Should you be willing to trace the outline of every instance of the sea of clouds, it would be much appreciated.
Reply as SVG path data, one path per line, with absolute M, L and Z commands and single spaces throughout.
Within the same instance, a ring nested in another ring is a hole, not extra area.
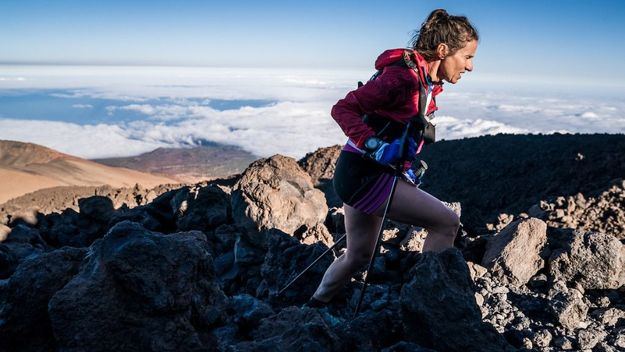
M 152 67 L 61 66 L 0 66 L 0 97 L 13 94 L 49 94 L 51 99 L 68 100 L 67 115 L 86 117 L 65 121 L 56 111 L 54 119 L 41 111 L 37 118 L 0 114 L 0 138 L 40 144 L 70 154 L 86 158 L 94 158 L 135 155 L 161 147 L 191 146 L 206 141 L 235 145 L 263 158 L 278 153 L 298 158 L 320 147 L 343 143 L 347 139 L 330 115 L 332 105 L 355 87 L 358 80 L 365 81 L 373 72 L 369 70 L 335 70 L 251 68 Z M 501 133 L 625 133 L 625 102 L 620 93 L 606 94 L 599 88 L 543 85 L 530 83 L 517 84 L 503 80 L 481 80 L 478 73 L 464 75 L 458 85 L 447 84 L 437 101 L 440 108 L 435 119 L 438 139 L 454 139 Z M 107 104 L 94 117 L 95 103 Z M 132 119 L 117 118 L 129 113 L 134 114 Z

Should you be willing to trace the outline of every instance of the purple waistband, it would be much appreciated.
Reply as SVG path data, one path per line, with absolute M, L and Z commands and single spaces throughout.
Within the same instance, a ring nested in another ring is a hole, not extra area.
M 345 144 L 342 150 L 344 151 L 351 152 L 359 154 L 363 154 L 362 151 L 357 149 L 350 144 L 348 143 L 346 144 Z

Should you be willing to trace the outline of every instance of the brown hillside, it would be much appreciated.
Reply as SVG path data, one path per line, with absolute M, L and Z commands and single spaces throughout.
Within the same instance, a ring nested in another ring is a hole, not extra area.
M 90 186 L 109 185 L 115 187 L 131 187 L 137 184 L 147 187 L 153 187 L 161 184 L 178 183 L 176 179 L 154 175 L 124 168 L 112 167 L 58 152 L 51 149 L 34 144 L 11 141 L 0 141 L 0 205 L 12 198 L 41 189 L 60 186 Z

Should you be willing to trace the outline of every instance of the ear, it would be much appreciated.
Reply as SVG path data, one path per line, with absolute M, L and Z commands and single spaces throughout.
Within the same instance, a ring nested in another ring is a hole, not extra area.
M 449 49 L 448 45 L 444 43 L 439 43 L 436 49 L 437 58 L 440 60 L 444 59 L 449 53 Z

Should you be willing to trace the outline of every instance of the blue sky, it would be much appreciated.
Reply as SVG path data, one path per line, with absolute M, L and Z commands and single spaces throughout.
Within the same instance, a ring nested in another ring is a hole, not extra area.
M 377 55 L 386 48 L 405 46 L 430 11 L 436 8 L 445 8 L 452 14 L 464 14 L 477 26 L 482 38 L 475 63 L 476 69 L 485 75 L 536 76 L 546 81 L 563 79 L 579 82 L 599 80 L 607 85 L 623 85 L 625 74 L 620 68 L 625 59 L 625 48 L 621 44 L 625 35 L 625 1 L 611 0 L 499 1 L 265 1 L 67 1 L 3 0 L 0 4 L 0 63 L 53 63 L 272 67 L 369 68 Z
M 367 80 L 373 72 L 373 61 L 384 49 L 407 46 L 415 31 L 433 9 L 444 8 L 454 15 L 466 15 L 479 30 L 481 38 L 472 73 L 457 85 L 446 84 L 444 93 L 437 97 L 437 138 L 452 139 L 500 133 L 625 133 L 625 49 L 622 44 L 625 33 L 625 0 L 432 1 L 428 0 L 396 1 L 181 1 L 0 0 L 0 138 L 36 143 L 77 156 L 89 158 L 136 155 L 160 147 L 182 147 L 202 140 L 235 145 L 262 157 L 278 153 L 299 158 L 317 148 L 345 142 L 345 135 L 330 116 L 330 108 L 361 80 Z

